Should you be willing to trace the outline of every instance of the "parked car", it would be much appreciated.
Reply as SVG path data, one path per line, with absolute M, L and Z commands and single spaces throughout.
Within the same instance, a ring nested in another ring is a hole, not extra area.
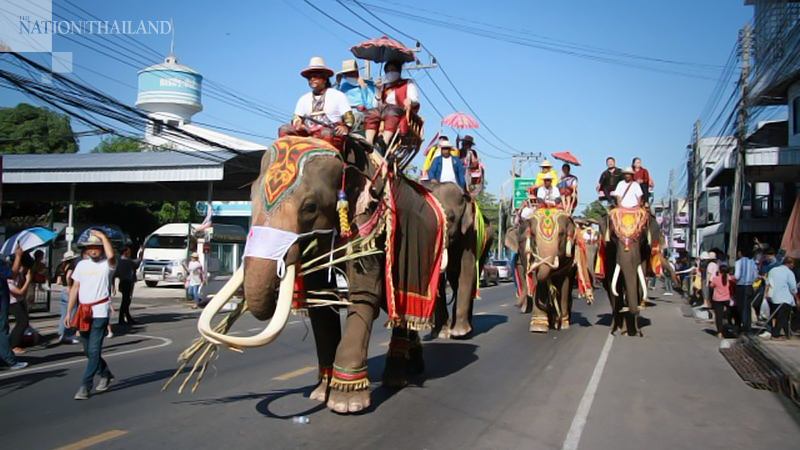
M 499 280 L 504 281 L 512 281 L 513 279 L 510 264 L 507 260 L 496 260 L 493 264 L 497 267 Z
M 498 268 L 494 264 L 493 260 L 488 260 L 484 265 L 481 271 L 480 282 L 481 286 L 487 286 L 491 283 L 495 284 L 495 285 L 499 284 Z

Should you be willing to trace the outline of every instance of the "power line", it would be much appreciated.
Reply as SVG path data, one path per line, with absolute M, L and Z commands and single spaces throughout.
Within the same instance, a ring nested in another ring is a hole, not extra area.
M 369 39 L 369 37 L 357 31 L 345 24 L 341 22 L 327 13 L 319 8 L 308 0 L 304 0 L 304 2 L 313 8 L 317 11 L 338 24 L 343 27 L 367 40 Z

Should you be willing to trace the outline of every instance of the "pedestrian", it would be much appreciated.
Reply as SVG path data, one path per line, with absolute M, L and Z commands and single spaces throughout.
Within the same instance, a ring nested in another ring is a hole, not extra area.
M 615 205 L 616 201 L 612 194 L 622 177 L 622 171 L 615 166 L 615 159 L 611 157 L 606 158 L 607 169 L 601 175 L 598 183 L 596 187 L 596 190 L 603 193 L 609 208 L 613 207 Z
M 645 208 L 649 208 L 649 195 L 653 187 L 653 183 L 650 177 L 648 170 L 642 167 L 641 158 L 635 157 L 632 161 L 632 167 L 634 172 L 633 176 L 633 180 L 639 184 L 643 194 L 642 199 Z
M 8 279 L 7 283 L 10 294 L 10 302 L 9 313 L 14 315 L 15 319 L 15 325 L 10 334 L 10 345 L 15 355 L 20 355 L 25 353 L 21 346 L 24 334 L 29 325 L 28 308 L 26 298 L 28 291 L 33 279 L 33 270 L 34 260 L 28 253 L 24 253 L 18 258 L 22 262 L 18 265 L 15 258 L 15 262 L 12 268 L 13 277 Z
M 64 254 L 62 261 L 57 270 L 57 283 L 61 286 L 60 305 L 59 335 L 58 342 L 64 344 L 77 344 L 81 342 L 74 335 L 74 331 L 65 326 L 64 320 L 67 315 L 67 311 L 69 296 L 69 291 L 72 285 L 72 279 L 71 277 L 77 262 L 77 257 L 73 251 L 69 250 Z
M 187 268 L 187 277 L 186 281 L 187 295 L 193 302 L 192 309 L 197 309 L 201 304 L 200 288 L 206 283 L 206 276 L 203 266 L 199 261 L 199 254 L 195 252 L 190 255 L 190 262 Z
M 17 361 L 15 355 L 11 349 L 8 330 L 8 323 L 10 303 L 10 293 L 8 281 L 13 279 L 13 272 L 4 261 L 0 260 L 0 359 L 4 364 L 3 369 L 18 370 L 24 368 L 28 365 L 26 362 Z M 14 266 L 19 267 L 22 252 L 18 246 L 15 250 L 15 257 Z
M 712 301 L 715 321 L 716 325 L 717 337 L 723 339 L 723 317 L 725 316 L 726 310 L 731 300 L 731 289 L 729 276 L 727 267 L 722 267 L 719 272 L 710 282 L 709 286 L 712 291 Z
M 720 272 L 720 268 L 716 260 L 716 256 L 714 252 L 707 252 L 706 255 L 706 278 L 707 294 L 705 295 L 706 301 L 706 306 L 708 307 L 711 305 L 707 302 L 711 297 L 711 282 Z
M 746 255 L 744 250 L 740 248 L 737 251 L 738 258 L 734 267 L 734 277 L 736 281 L 736 303 L 741 325 L 741 332 L 747 334 L 751 333 L 751 307 L 754 295 L 753 284 L 756 280 L 758 273 L 755 262 Z
M 118 319 L 118 325 L 134 325 L 138 323 L 130 313 L 130 307 L 132 299 L 132 294 L 136 280 L 136 271 L 141 261 L 131 259 L 131 249 L 128 247 L 124 247 L 121 252 L 121 256 L 114 274 L 114 278 L 119 280 L 117 288 L 122 297 Z
M 114 378 L 106 362 L 102 357 L 102 347 L 109 321 L 110 310 L 109 305 L 111 278 L 116 266 L 116 259 L 112 245 L 106 236 L 101 231 L 91 230 L 87 240 L 78 244 L 85 248 L 88 258 L 78 262 L 72 275 L 73 283 L 69 296 L 68 315 L 65 319 L 65 325 L 76 329 L 80 332 L 81 340 L 87 360 L 87 365 L 79 388 L 73 399 L 84 400 L 88 399 L 93 385 L 95 375 L 99 375 L 100 380 L 95 391 L 100 392 L 106 391 Z M 75 305 L 79 306 L 75 314 L 71 314 Z
M 34 287 L 34 292 L 37 290 L 45 291 L 49 289 L 47 285 L 47 266 L 44 260 L 44 253 L 41 249 L 34 251 L 33 257 L 34 259 L 32 283 Z
M 794 267 L 794 259 L 790 257 L 785 257 L 782 264 L 770 270 L 767 280 L 767 296 L 770 307 L 771 315 L 774 316 L 775 325 L 772 329 L 771 335 L 772 339 L 783 340 L 790 338 L 789 323 L 789 319 L 790 313 L 795 305 L 800 305 L 800 296 L 798 296 L 797 282 L 793 271 Z

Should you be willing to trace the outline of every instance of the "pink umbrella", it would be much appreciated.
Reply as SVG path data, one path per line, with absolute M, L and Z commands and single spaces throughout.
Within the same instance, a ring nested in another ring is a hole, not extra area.
M 412 62 L 416 60 L 413 52 L 402 45 L 402 44 L 387 37 L 383 37 L 369 40 L 355 46 L 350 49 L 351 53 L 357 58 L 378 62 L 396 61 L 407 62 Z
M 456 129 L 476 129 L 480 128 L 478 123 L 474 119 L 468 115 L 463 113 L 454 113 L 449 115 L 442 120 L 441 125 L 444 126 Z

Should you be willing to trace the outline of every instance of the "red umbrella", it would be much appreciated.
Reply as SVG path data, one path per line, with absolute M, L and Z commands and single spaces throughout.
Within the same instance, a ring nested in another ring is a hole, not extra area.
M 349 49 L 356 58 L 368 60 L 376 62 L 398 61 L 405 62 L 412 62 L 416 59 L 413 52 L 409 49 L 405 48 L 402 44 L 387 37 L 387 36 L 366 41 Z
M 468 115 L 463 113 L 454 113 L 449 115 L 442 120 L 441 125 L 444 126 L 456 129 L 476 129 L 480 128 L 478 123 L 474 119 Z
M 575 156 L 573 156 L 569 151 L 565 152 L 553 153 L 552 156 L 554 158 L 565 162 L 572 165 L 580 166 L 580 164 Z

